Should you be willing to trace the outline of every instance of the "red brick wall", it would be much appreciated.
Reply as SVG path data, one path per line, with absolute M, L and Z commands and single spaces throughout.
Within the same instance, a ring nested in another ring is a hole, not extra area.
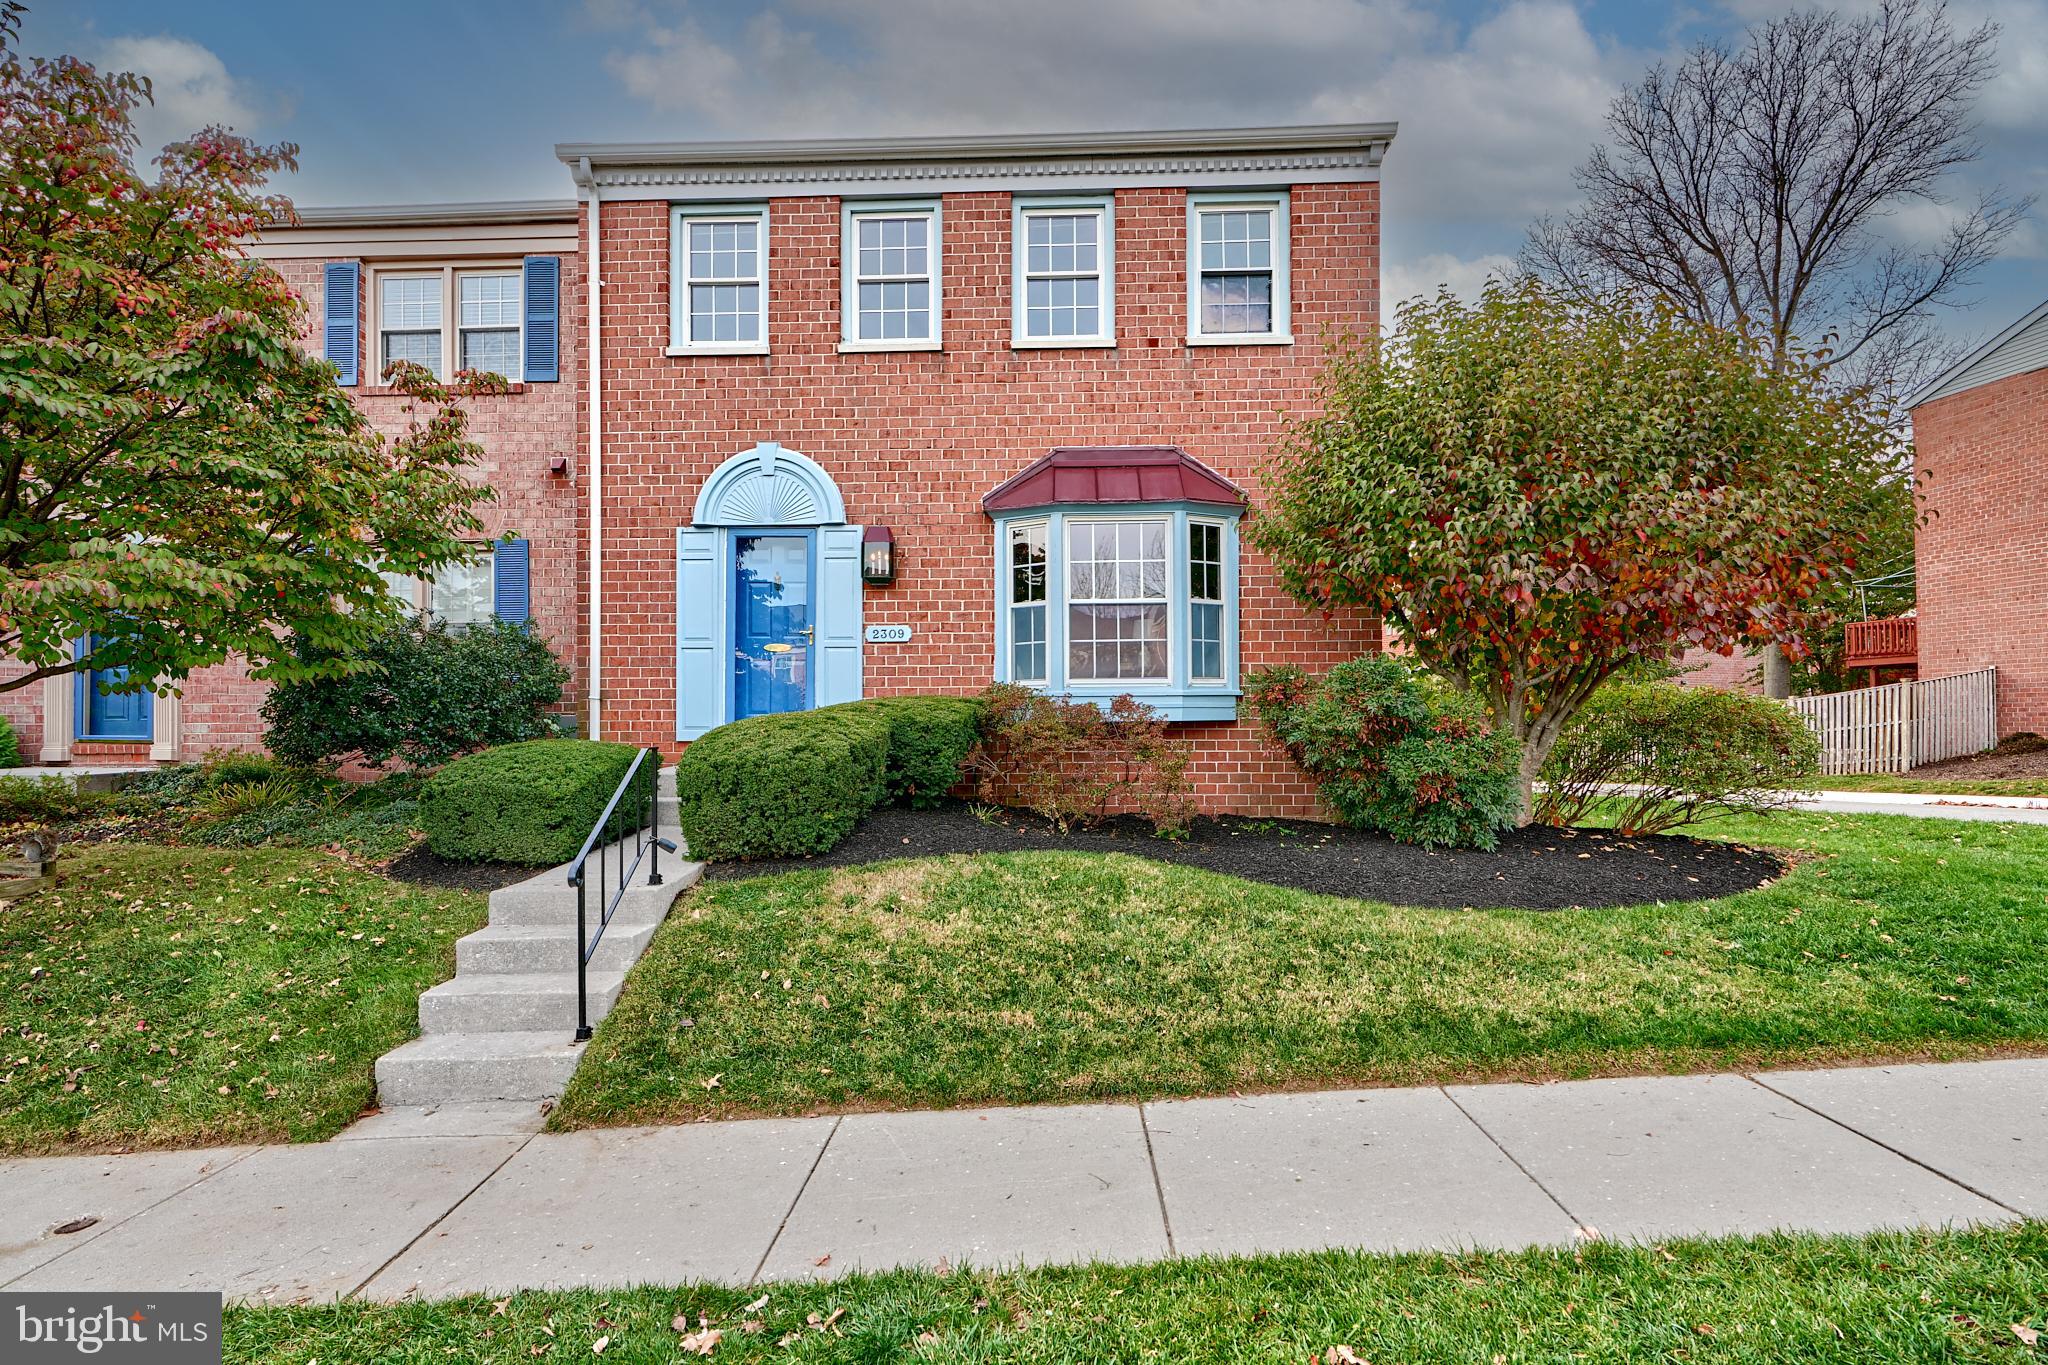
M 1927 678 L 1997 666 L 2000 733 L 2048 733 L 2048 504 L 2043 504 L 2043 471 L 2048 468 L 2048 369 L 2011 377 L 1926 404 L 1913 411 L 1917 467 L 1924 477 L 1929 520 L 1916 534 L 1919 676 Z
M 486 450 L 473 475 L 493 488 L 497 497 L 480 512 L 490 537 L 516 533 L 530 539 L 531 606 L 533 623 L 574 675 L 564 694 L 564 709 L 580 713 L 586 655 L 581 628 L 587 577 L 583 554 L 585 519 L 579 435 L 584 377 L 584 276 L 579 256 L 562 256 L 559 382 L 515 386 L 514 393 L 467 400 L 471 434 Z M 264 724 L 258 711 L 268 685 L 250 677 L 245 660 L 197 671 L 184 685 L 181 757 L 193 760 L 214 749 L 261 750 Z M 323 325 L 323 259 L 285 259 L 268 262 L 307 303 L 304 344 L 317 351 Z M 41 739 L 41 684 L 0 695 L 0 711 L 16 726 L 25 760 L 35 763 Z M 407 422 L 404 399 L 367 382 L 352 392 L 374 426 L 390 435 L 403 431 Z M 372 380 L 373 351 L 366 333 L 360 376 Z M 548 464 L 557 456 L 567 460 L 567 475 L 551 475 Z M 4 667 L 16 677 L 24 669 L 8 660 Z
M 944 351 L 840 355 L 840 201 L 827 196 L 774 200 L 769 207 L 770 356 L 668 357 L 668 210 L 663 203 L 614 203 L 603 207 L 605 484 L 603 736 L 675 749 L 674 531 L 687 522 L 700 483 L 723 459 L 771 440 L 816 459 L 839 483 L 851 522 L 892 526 L 900 565 L 894 585 L 866 589 L 865 619 L 914 625 L 914 644 L 865 646 L 866 693 L 979 691 L 993 673 L 992 527 L 980 509 L 981 495 L 1056 445 L 1179 444 L 1260 499 L 1260 465 L 1282 431 L 1282 414 L 1308 406 L 1325 330 L 1377 327 L 1379 226 L 1377 185 L 1297 186 L 1291 202 L 1292 346 L 1187 347 L 1185 192 L 1147 188 L 1116 193 L 1116 348 L 1014 351 L 1010 346 L 1011 197 L 1005 193 L 946 194 L 943 204 Z M 1288 661 L 1319 669 L 1378 646 L 1378 624 L 1355 617 L 1327 623 L 1282 595 L 1270 566 L 1247 547 L 1241 570 L 1242 667 Z M 1205 808 L 1303 816 L 1316 810 L 1314 790 L 1246 721 L 1183 727 L 1197 749 L 1192 775 Z

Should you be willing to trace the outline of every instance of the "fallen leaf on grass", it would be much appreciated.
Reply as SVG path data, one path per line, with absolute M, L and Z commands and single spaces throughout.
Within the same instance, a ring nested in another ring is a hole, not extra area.
M 2042 1335 L 2040 1331 L 2026 1324 L 2020 1323 L 2014 1323 L 2010 1325 L 2010 1330 L 2021 1343 L 2029 1347 L 2037 1345 Z
M 608 1335 L 597 1338 L 594 1342 L 591 1349 L 593 1355 L 600 1355 L 606 1350 L 610 1343 L 610 1339 Z
M 1338 1344 L 1328 1348 L 1322 1357 L 1323 1365 L 1370 1365 L 1366 1360 L 1358 1355 L 1348 1345 Z
M 742 1312 L 749 1314 L 758 1312 L 768 1304 L 770 1296 L 764 1294 L 744 1307 Z
M 808 1325 L 820 1332 L 831 1331 L 846 1312 L 844 1305 L 836 1308 L 828 1315 L 822 1316 L 815 1312 L 808 1314 L 806 1320 Z
M 722 1073 L 718 1073 L 700 1082 L 700 1085 L 708 1091 L 714 1089 L 721 1088 L 721 1083 Z
M 716 1328 L 706 1328 L 699 1331 L 682 1336 L 678 1343 L 680 1349 L 687 1354 L 693 1354 L 705 1357 L 712 1355 L 723 1337 L 723 1330 Z
M 510 1297 L 492 1302 L 492 1310 L 490 1316 L 501 1316 L 506 1315 L 510 1301 Z

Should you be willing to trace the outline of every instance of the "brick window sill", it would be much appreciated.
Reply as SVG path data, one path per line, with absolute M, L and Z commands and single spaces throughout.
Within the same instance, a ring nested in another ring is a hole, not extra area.
M 357 395 L 363 397 L 395 397 L 404 396 L 404 392 L 399 388 L 387 385 L 360 385 L 355 390 Z M 502 395 L 496 394 L 480 394 L 473 397 L 484 398 L 523 394 L 529 391 L 530 385 L 525 381 L 508 383 Z

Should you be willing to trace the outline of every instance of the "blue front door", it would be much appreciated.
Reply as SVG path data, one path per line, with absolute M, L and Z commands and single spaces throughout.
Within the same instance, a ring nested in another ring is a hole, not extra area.
M 734 718 L 807 709 L 811 703 L 812 688 L 810 664 L 814 632 L 810 536 L 801 534 L 735 534 L 732 539 L 734 559 Z
M 104 669 L 82 671 L 83 704 L 77 708 L 79 738 L 135 740 L 152 739 L 152 695 L 146 691 L 107 695 L 102 687 L 118 687 L 127 680 L 127 669 Z M 97 651 L 101 637 L 94 636 L 90 647 Z

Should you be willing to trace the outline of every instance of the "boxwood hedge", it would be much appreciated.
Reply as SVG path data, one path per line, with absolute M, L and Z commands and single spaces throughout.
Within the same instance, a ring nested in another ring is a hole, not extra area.
M 900 697 L 849 703 L 816 710 L 750 718 L 716 728 L 690 744 L 676 768 L 679 821 L 692 857 L 719 860 L 790 856 L 825 852 L 845 838 L 868 810 L 889 800 L 932 806 L 959 780 L 962 763 L 978 736 L 981 708 L 972 698 Z
M 563 863 L 575 856 L 639 751 L 635 746 L 582 740 L 532 740 L 499 746 L 460 758 L 434 773 L 420 793 L 418 817 L 433 853 L 460 861 L 495 861 L 541 866 Z M 614 823 L 622 830 L 636 823 L 656 781 L 659 763 L 644 763 Z

